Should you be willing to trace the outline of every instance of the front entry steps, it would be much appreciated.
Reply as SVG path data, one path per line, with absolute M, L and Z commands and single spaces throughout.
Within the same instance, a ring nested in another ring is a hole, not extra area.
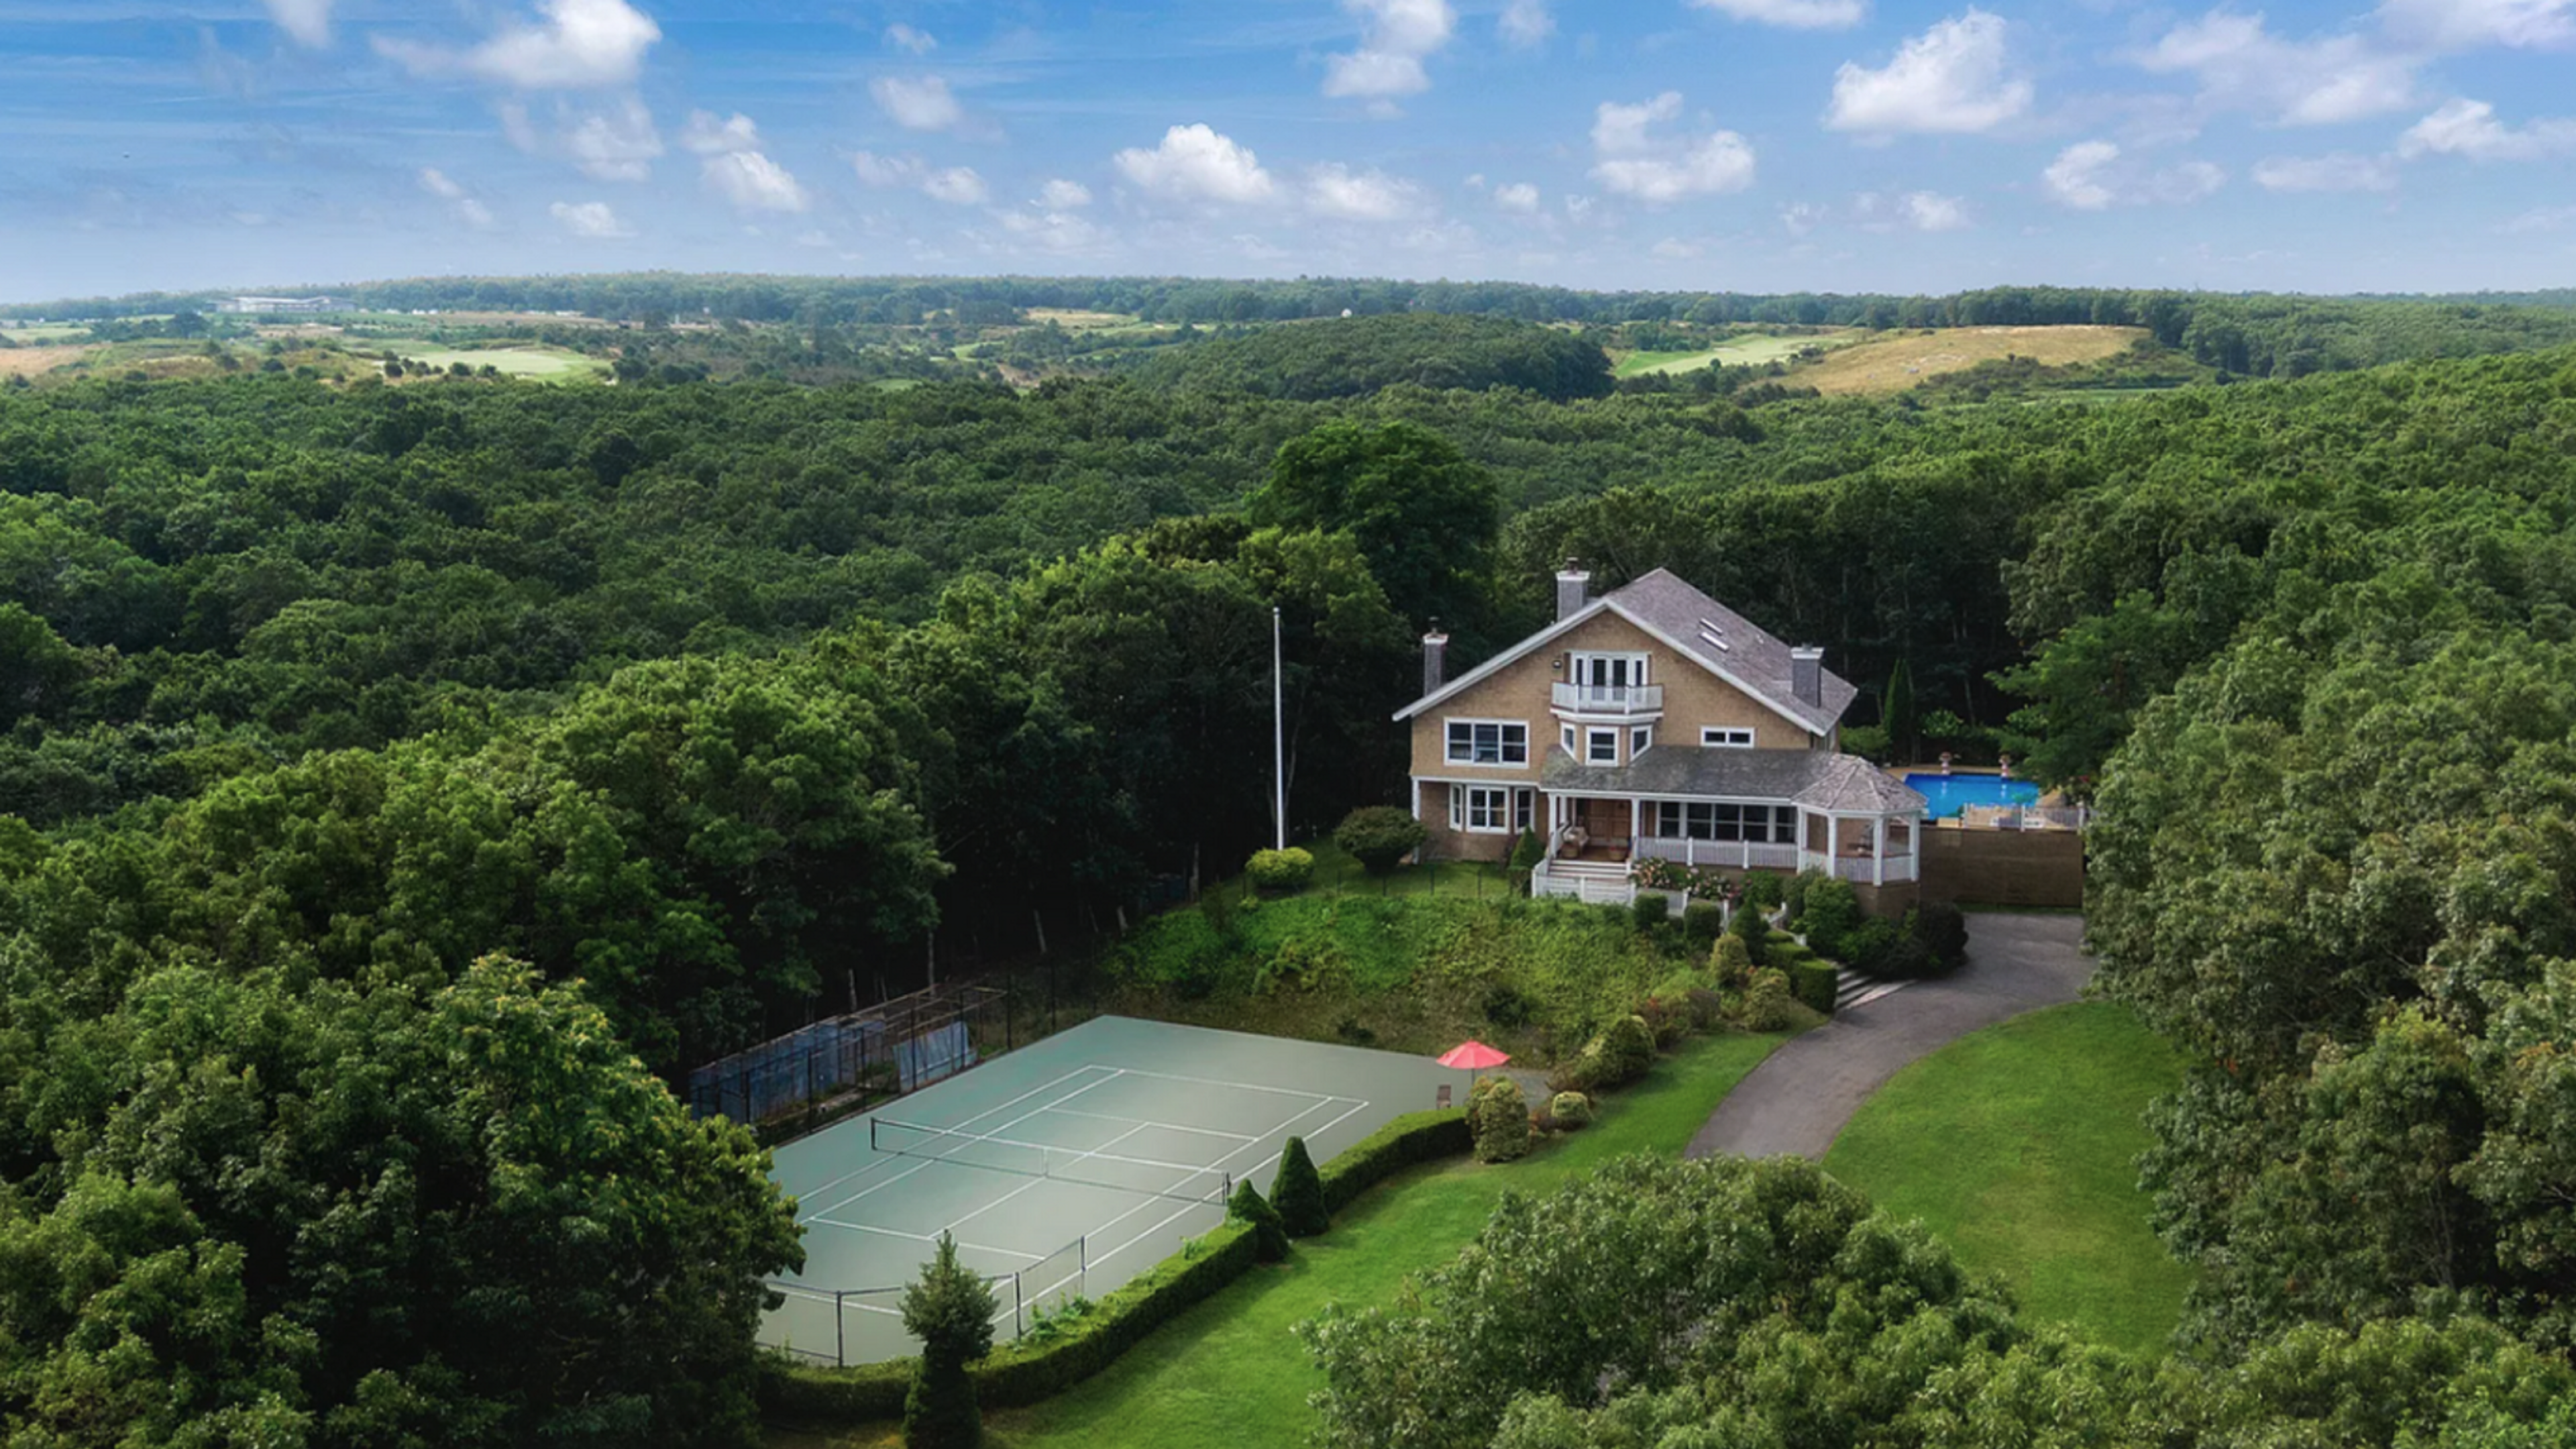
M 1873 1002 L 1902 989 L 1912 982 L 1897 980 L 1883 980 L 1866 976 L 1845 967 L 1838 975 L 1835 1011 L 1839 1013 Z

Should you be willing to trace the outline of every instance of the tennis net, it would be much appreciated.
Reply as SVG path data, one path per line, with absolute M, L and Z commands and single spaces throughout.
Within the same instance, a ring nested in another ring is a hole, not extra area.
M 1054 1179 L 1144 1195 L 1223 1206 L 1234 1190 L 1231 1174 L 1216 1168 L 1029 1142 L 872 1117 L 870 1121 L 870 1148 L 883 1155 L 926 1159 L 1024 1176 Z

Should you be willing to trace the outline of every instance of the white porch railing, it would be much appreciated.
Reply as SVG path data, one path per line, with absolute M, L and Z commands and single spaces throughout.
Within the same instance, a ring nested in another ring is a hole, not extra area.
M 1799 867 L 1799 851 L 1794 844 L 1786 845 L 1649 838 L 1637 841 L 1637 853 L 1643 856 L 1680 862 L 1695 867 L 1746 869 L 1758 868 L 1793 871 Z
M 1559 872 L 1550 868 L 1552 862 L 1543 864 L 1534 870 L 1531 883 L 1533 896 L 1541 898 L 1573 898 L 1588 904 L 1629 906 L 1634 904 L 1639 888 L 1626 877 L 1602 874 Z
M 1552 686 L 1552 706 L 1555 710 L 1592 715 L 1640 715 L 1661 713 L 1664 707 L 1664 687 L 1659 685 L 1638 685 L 1630 686 L 1559 683 Z

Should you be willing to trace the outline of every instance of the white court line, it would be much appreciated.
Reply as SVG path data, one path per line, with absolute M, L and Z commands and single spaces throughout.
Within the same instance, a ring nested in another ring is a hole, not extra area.
M 1328 1101 L 1352 1102 L 1361 1100 L 1293 1089 L 1279 1088 L 1253 1083 L 1200 1078 L 1121 1067 L 1121 1074 L 1211 1087 L 1224 1087 Z
M 815 1219 L 823 1225 L 882 1236 L 904 1239 L 920 1243 L 936 1243 L 938 1235 L 920 1235 L 868 1224 L 847 1222 L 831 1219 Z M 1022 1259 L 1032 1262 L 1044 1262 L 1047 1255 L 1035 1254 L 960 1241 L 957 1245 L 961 1251 L 979 1252 Z
M 1049 1174 L 1033 1178 L 1021 1186 L 989 1202 L 949 1224 L 942 1232 L 952 1232 L 960 1225 L 1011 1200 L 1016 1197 L 1047 1182 L 1060 1180 Z M 1139 1124 L 1091 1151 L 1083 1153 L 1076 1161 L 1094 1157 L 1141 1131 L 1149 1124 Z M 1035 1257 L 1032 1261 L 1043 1261 L 1043 1257 Z M 1120 1158 L 1114 1160 L 1127 1161 L 1134 1160 Z
M 844 1199 L 818 1211 L 814 1216 L 837 1211 L 862 1197 L 892 1185 L 945 1159 L 933 1157 L 916 1161 L 915 1165 L 878 1182 Z M 1003 1131 L 1042 1114 L 1064 1101 L 1068 1101 L 1117 1079 L 1118 1073 L 1116 1069 L 1110 1069 L 1112 1074 L 1067 1094 L 1055 1103 L 1051 1103 L 1002 1124 Z M 1026 1099 L 1032 1092 L 992 1110 L 999 1111 Z M 1076 1074 L 1068 1074 L 1068 1078 L 1061 1078 L 1056 1085 Z M 989 1111 L 978 1116 L 988 1116 L 993 1114 Z M 978 1119 L 969 1117 L 968 1123 Z M 957 1165 L 972 1165 L 961 1163 Z
M 1031 1097 L 1053 1089 L 1086 1073 L 1106 1070 L 1116 1075 L 1119 1069 L 1102 1067 L 1097 1064 L 1088 1064 L 1000 1104 L 984 1113 L 965 1119 L 966 1124 L 1007 1109 Z M 876 1170 L 886 1164 L 871 1163 L 819 1185 L 807 1193 L 797 1195 L 799 1202 L 828 1191 L 854 1178 Z
M 1109 1122 L 1152 1127 L 1195 1135 L 1219 1137 L 1240 1141 L 1257 1140 L 1242 1134 L 1183 1126 L 1154 1120 L 1079 1111 L 1071 1109 L 1054 1108 L 1049 1110 L 1061 1115 Z
M 1027 1141 L 998 1135 L 956 1134 L 961 1142 L 960 1151 L 933 1155 L 914 1153 L 902 1154 L 997 1171 L 1019 1171 L 1011 1168 L 993 1168 L 960 1155 L 966 1143 L 991 1144 L 1047 1154 L 1078 1151 L 1068 1146 Z M 1197 1162 L 1178 1162 L 1110 1153 L 1106 1148 L 1149 1128 L 1158 1128 L 1168 1125 L 1154 1122 L 1137 1122 L 1125 1133 L 1098 1148 L 1078 1152 L 1075 1160 L 1090 1159 L 1196 1173 L 1207 1169 Z M 1238 1134 L 1222 1134 L 1248 1144 L 1260 1139 Z M 942 1130 L 932 1129 L 935 1135 L 946 1135 Z
M 1325 1097 L 1294 1114 L 1251 1143 L 1228 1154 L 1210 1165 L 1211 1170 L 1294 1125 L 1297 1121 L 1336 1102 L 1349 1102 L 1355 1104 L 1314 1131 L 1318 1136 L 1371 1105 L 1364 1100 L 1334 1097 Z M 1096 1257 L 1086 1256 L 1086 1265 L 1104 1262 L 1149 1237 L 1199 1205 L 1192 1205 L 1170 1214 L 1117 1247 Z M 1146 1208 L 1140 1207 L 1102 1224 L 1104 1229 Z

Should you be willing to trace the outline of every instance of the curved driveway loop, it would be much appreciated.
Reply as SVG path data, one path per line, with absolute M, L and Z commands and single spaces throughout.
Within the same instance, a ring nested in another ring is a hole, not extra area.
M 1685 1155 L 1695 1158 L 1731 1153 L 1757 1157 L 1794 1154 L 1819 1161 L 1856 1109 L 1902 1067 L 1972 1031 L 2037 1008 L 2076 1001 L 2096 964 L 2080 950 L 2084 922 L 2077 916 L 1970 913 L 1968 964 L 1947 980 L 1920 983 L 1836 1016 L 1829 1024 L 1785 1044 L 1735 1088 L 1689 1144 Z

